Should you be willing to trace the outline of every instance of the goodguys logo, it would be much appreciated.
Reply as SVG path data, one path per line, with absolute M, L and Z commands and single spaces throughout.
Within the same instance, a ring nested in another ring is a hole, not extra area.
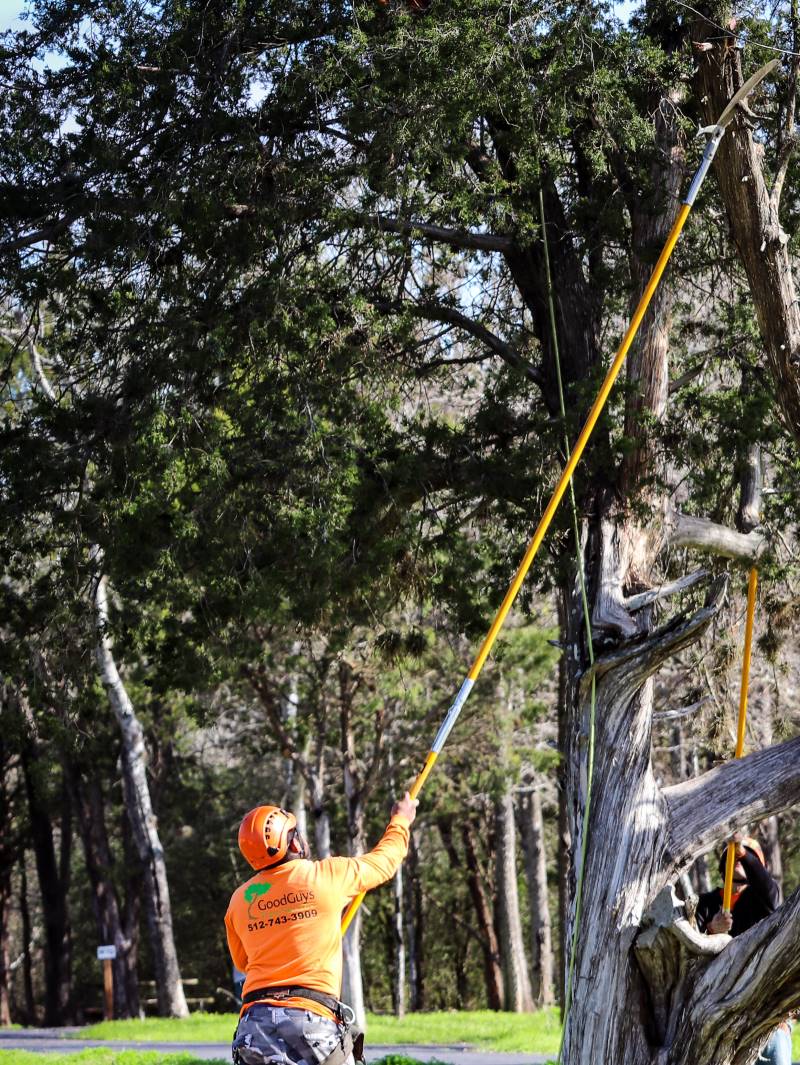
M 248 917 L 252 920 L 254 916 L 253 911 L 254 905 L 260 897 L 266 895 L 271 888 L 271 884 L 267 883 L 253 883 L 247 887 L 244 893 L 244 898 L 246 902 L 250 904 L 248 910 Z
M 284 906 L 296 904 L 304 904 L 314 900 L 315 896 L 313 891 L 289 891 L 279 897 L 271 899 L 267 899 L 259 897 L 255 901 L 255 907 L 262 912 Z M 259 892 L 260 896 L 267 893 Z

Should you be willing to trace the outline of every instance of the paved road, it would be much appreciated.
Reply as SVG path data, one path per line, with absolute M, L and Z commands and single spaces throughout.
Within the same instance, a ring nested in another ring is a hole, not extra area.
M 230 1043 L 173 1043 L 129 1041 L 85 1040 L 68 1036 L 77 1034 L 80 1029 L 28 1029 L 0 1031 L 0 1050 L 21 1049 L 40 1052 L 75 1051 L 93 1047 L 104 1047 L 118 1049 L 154 1050 L 166 1053 L 186 1050 L 203 1060 L 220 1059 L 230 1062 Z M 373 1045 L 366 1048 L 366 1060 L 368 1065 L 389 1054 L 402 1054 L 424 1062 L 434 1059 L 447 1065 L 543 1065 L 549 1060 L 547 1056 L 533 1054 L 484 1052 L 473 1050 L 463 1045 L 429 1046 L 404 1044 L 400 1045 Z

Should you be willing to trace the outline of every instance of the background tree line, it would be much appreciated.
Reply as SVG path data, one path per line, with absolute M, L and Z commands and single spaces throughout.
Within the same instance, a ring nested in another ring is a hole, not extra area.
M 608 353 L 649 273 L 694 163 L 693 129 L 714 119 L 760 45 L 797 52 L 795 7 L 778 5 L 733 26 L 724 5 L 646 4 L 623 25 L 606 6 L 480 2 L 416 10 L 399 4 L 33 4 L 28 27 L 3 38 L 2 171 L 3 396 L 0 501 L 3 513 L 3 879 L 0 885 L 0 1008 L 5 1016 L 70 1020 L 95 977 L 95 943 L 117 943 L 117 1012 L 136 1014 L 144 997 L 136 978 L 152 973 L 161 1012 L 185 1013 L 181 974 L 229 987 L 220 916 L 239 877 L 234 834 L 243 810 L 274 797 L 302 810 L 317 852 L 362 850 L 379 831 L 390 799 L 412 776 L 488 620 L 595 391 Z M 659 847 L 680 780 L 699 779 L 729 752 L 742 607 L 740 566 L 758 556 L 763 582 L 753 748 L 794 737 L 797 374 L 791 353 L 800 349 L 793 291 L 796 59 L 792 54 L 721 148 L 718 186 L 710 182 L 575 483 L 576 513 L 564 506 L 503 647 L 486 673 L 428 790 L 402 886 L 371 898 L 346 945 L 346 996 L 400 1010 L 404 970 L 411 1008 L 482 1005 L 523 1010 L 560 994 L 587 800 L 586 750 L 597 727 L 597 772 L 579 978 L 601 965 L 621 998 L 640 993 L 629 950 L 647 899 L 734 822 L 761 822 L 790 879 L 797 846 L 791 821 L 772 817 L 798 799 L 791 742 L 756 786 L 746 774 L 704 836 L 684 805 L 673 869 L 612 862 L 632 841 L 614 836 L 638 801 L 661 810 L 647 854 Z M 595 1033 L 596 1003 L 587 995 L 573 1020 L 590 1052 L 644 1054 L 645 1031 L 615 1005 Z M 586 576 L 592 640 L 586 638 L 576 558 Z M 690 883 L 705 888 L 709 868 L 700 858 Z M 619 919 L 615 891 L 633 901 Z

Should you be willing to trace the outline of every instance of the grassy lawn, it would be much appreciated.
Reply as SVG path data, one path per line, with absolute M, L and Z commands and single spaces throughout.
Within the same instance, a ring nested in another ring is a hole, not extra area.
M 155 1051 L 117 1050 L 102 1048 L 94 1048 L 69 1053 L 47 1052 L 46 1054 L 20 1050 L 0 1050 L 0 1065 L 61 1065 L 230 1065 L 230 1060 L 221 1058 L 213 1061 L 199 1059 L 189 1052 L 179 1052 L 164 1054 Z
M 485 1049 L 553 1054 L 558 1050 L 559 1022 L 557 1010 L 544 1010 L 534 1014 L 518 1015 L 487 1011 L 411 1014 L 401 1021 L 389 1016 L 368 1015 L 368 1039 L 370 1044 L 416 1044 L 427 1045 L 464 1043 Z M 213 1042 L 229 1042 L 235 1026 L 236 1014 L 195 1014 L 185 1021 L 151 1018 L 141 1021 L 105 1022 L 83 1029 L 78 1038 L 138 1041 Z M 177 1054 L 166 1057 L 126 1051 L 99 1058 L 69 1055 L 69 1065 L 129 1065 L 196 1065 L 191 1055 Z M 41 1059 L 28 1053 L 0 1050 L 0 1065 L 41 1065 Z M 800 1024 L 793 1031 L 793 1059 L 800 1063 Z M 62 1065 L 61 1056 L 47 1054 L 46 1065 Z M 393 1057 L 386 1060 L 386 1065 L 403 1065 Z
M 514 1014 L 485 1011 L 411 1014 L 401 1021 L 391 1016 L 368 1015 L 368 1044 L 415 1044 L 430 1045 L 463 1043 L 482 1048 L 503 1051 L 519 1051 L 544 1054 L 557 1052 L 560 1032 L 558 1010 L 543 1010 L 533 1014 Z M 235 1014 L 195 1014 L 183 1022 L 162 1018 L 148 1018 L 142 1021 L 102 1022 L 82 1030 L 79 1038 L 142 1041 L 157 1040 L 183 1042 L 228 1042 L 231 1038 L 237 1019 Z
M 0 1065 L 43 1065 L 43 1060 L 46 1065 L 230 1065 L 230 1059 L 198 1059 L 189 1052 L 163 1053 L 154 1051 L 116 1050 L 101 1048 L 92 1048 L 65 1054 L 47 1052 L 44 1056 L 40 1053 L 18 1050 L 8 1050 L 0 1051 Z M 425 1063 L 399 1055 L 388 1055 L 374 1065 L 438 1065 L 435 1061 Z

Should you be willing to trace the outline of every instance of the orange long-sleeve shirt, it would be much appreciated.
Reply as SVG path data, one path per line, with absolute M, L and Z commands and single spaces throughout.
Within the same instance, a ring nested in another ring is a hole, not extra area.
M 225 917 L 228 946 L 234 965 L 246 974 L 243 995 L 260 987 L 294 985 L 306 987 L 338 997 L 341 993 L 342 960 L 340 923 L 343 909 L 359 893 L 377 887 L 392 877 L 406 855 L 409 841 L 409 822 L 403 815 L 394 815 L 380 841 L 372 851 L 357 858 L 333 857 L 317 861 L 297 859 L 258 873 L 234 892 Z M 280 1005 L 305 1009 L 330 1017 L 331 1013 L 319 1004 L 306 999 L 282 999 Z

